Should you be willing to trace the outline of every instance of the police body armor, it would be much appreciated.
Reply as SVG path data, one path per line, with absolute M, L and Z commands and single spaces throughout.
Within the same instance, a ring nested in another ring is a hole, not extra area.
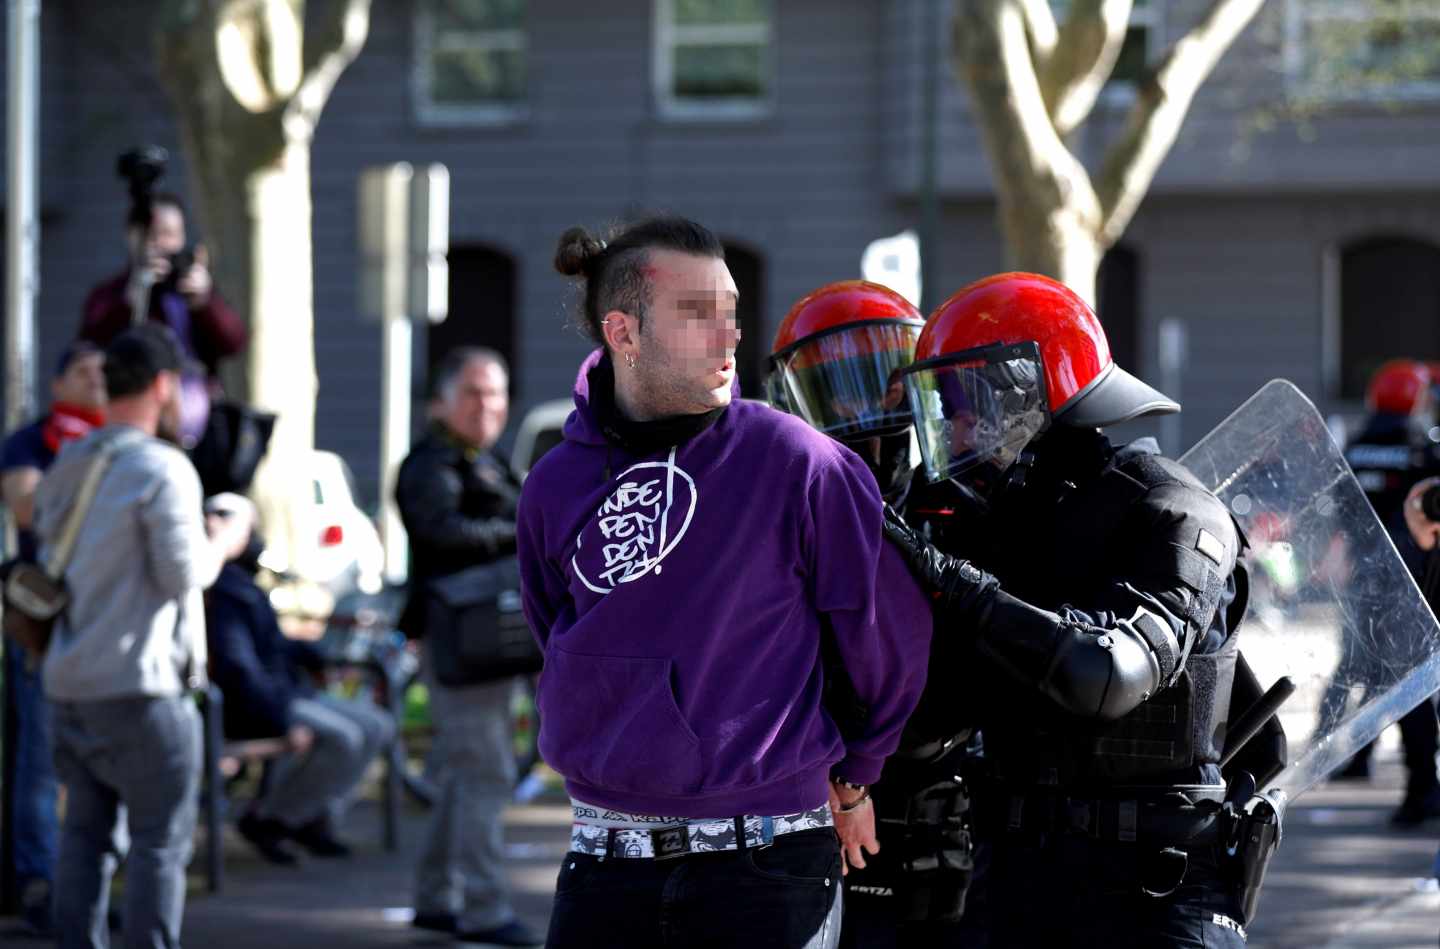
M 1051 432 L 1026 474 L 1028 483 L 1002 491 L 993 508 L 962 539 L 960 553 L 996 577 L 1005 594 L 1053 614 L 1081 611 L 1094 624 L 1113 628 L 1142 606 L 1146 621 L 1131 624 L 1160 657 L 1166 670 L 1160 689 L 1115 719 L 1075 715 L 1026 695 L 1025 672 L 1045 667 L 1045 656 L 1028 656 L 1032 668 L 1014 670 L 1021 679 L 996 674 L 995 650 L 972 665 L 981 671 L 976 687 L 985 697 L 987 753 L 1000 780 L 1010 788 L 1061 787 L 1087 794 L 1115 786 L 1219 786 L 1225 726 L 1232 705 L 1232 687 L 1238 655 L 1233 631 L 1245 607 L 1247 584 L 1238 556 L 1242 538 L 1225 508 L 1180 464 L 1159 456 L 1154 443 L 1138 443 L 1115 452 L 1104 437 L 1092 431 Z M 1004 623 L 994 623 L 977 638 L 1006 646 Z M 1176 635 L 1166 638 L 1163 617 Z
M 1237 582 L 1192 545 L 1155 545 L 1147 535 L 1160 512 L 1148 512 L 1140 503 L 1152 490 L 1180 487 L 1167 498 L 1183 507 L 1186 488 L 1209 495 L 1182 466 L 1142 447 L 1125 449 L 1087 486 L 1068 480 L 1053 487 L 1056 495 L 1024 504 L 1024 490 L 1007 509 L 1023 508 L 1024 525 L 999 533 L 992 557 L 981 560 L 1007 591 L 1031 604 L 1055 610 L 1069 604 L 1084 610 L 1095 609 L 1097 594 L 1124 577 L 1151 579 L 1155 588 L 1171 588 L 1180 594 L 1166 603 L 1189 632 L 1181 644 L 1180 670 L 1170 683 L 1116 722 L 1080 720 L 1031 704 L 1029 721 L 1018 722 L 1023 740 L 1009 741 L 1008 721 L 992 729 L 992 753 L 1003 776 L 1010 781 L 1080 788 L 1119 784 L 1204 784 L 1217 782 L 1220 757 L 1237 653 L 1235 640 L 1226 624 L 1242 615 L 1245 603 L 1236 601 Z

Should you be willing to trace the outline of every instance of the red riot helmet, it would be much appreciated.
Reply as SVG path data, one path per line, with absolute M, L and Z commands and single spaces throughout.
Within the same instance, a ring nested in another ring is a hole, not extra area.
M 782 320 L 771 351 L 771 403 L 798 416 L 821 432 L 839 439 L 902 432 L 911 423 L 910 409 L 898 371 L 910 363 L 924 322 L 920 312 L 900 294 L 884 286 L 856 279 L 825 285 L 799 300 Z
M 1366 394 L 1367 407 L 1371 412 L 1410 416 L 1429 408 L 1430 389 L 1435 380 L 1426 364 L 1412 359 L 1402 358 L 1388 361 L 1379 367 L 1371 377 Z
M 928 477 L 936 481 L 970 472 L 969 479 L 986 488 L 1011 467 L 1028 444 L 1053 422 L 1079 428 L 1102 427 L 1149 415 L 1178 412 L 1181 406 L 1114 364 L 1103 328 L 1091 307 L 1068 287 L 1048 277 L 1027 273 L 1003 273 L 974 282 L 947 299 L 929 318 L 917 344 L 915 361 L 904 374 Z

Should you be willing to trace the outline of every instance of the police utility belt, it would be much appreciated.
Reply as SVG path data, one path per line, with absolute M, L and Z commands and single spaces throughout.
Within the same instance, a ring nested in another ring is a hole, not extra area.
M 572 801 L 573 822 L 570 841 L 570 852 L 605 858 L 661 860 L 708 852 L 739 851 L 767 847 L 776 837 L 800 831 L 832 827 L 834 820 L 828 804 L 800 813 L 775 817 L 746 815 L 731 818 L 699 819 L 657 817 L 632 814 Z
M 1129 799 L 1120 788 L 1103 798 L 1076 797 L 1044 790 L 1028 789 L 1023 793 L 1001 794 L 999 801 L 1006 809 L 998 815 L 1003 831 L 1028 836 L 1061 835 L 1085 837 L 1104 841 L 1161 843 L 1200 842 L 1219 839 L 1220 804 L 1225 798 L 1225 788 L 1214 786 L 1152 788 Z

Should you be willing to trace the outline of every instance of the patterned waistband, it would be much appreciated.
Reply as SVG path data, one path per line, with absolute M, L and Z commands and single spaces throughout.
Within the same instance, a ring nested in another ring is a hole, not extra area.
M 666 818 L 628 814 L 574 802 L 571 807 L 576 819 L 572 827 L 570 852 L 603 857 L 645 859 L 661 859 L 695 853 L 729 851 L 768 845 L 775 837 L 795 832 L 833 826 L 833 816 L 827 804 L 802 813 L 773 817 L 747 815 L 742 817 L 711 819 Z

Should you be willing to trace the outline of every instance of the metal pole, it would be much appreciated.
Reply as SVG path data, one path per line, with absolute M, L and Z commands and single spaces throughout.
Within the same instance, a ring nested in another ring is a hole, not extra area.
M 7 80 L 7 177 L 4 390 L 6 432 L 16 429 L 33 413 L 35 350 L 34 299 L 38 292 L 37 158 L 39 79 L 39 0 L 7 0 L 8 69 Z M 14 745 L 18 730 L 10 688 L 5 688 L 3 723 L 4 754 L 0 772 L 0 842 L 0 909 L 9 912 L 19 904 L 14 873 L 14 836 L 10 821 L 15 761 Z M 14 522 L 7 516 L 4 537 L 6 551 L 15 550 Z
M 413 326 L 407 316 L 401 312 L 387 314 L 382 325 L 381 462 L 380 534 L 385 554 L 385 578 L 392 583 L 404 582 L 407 574 L 408 560 L 407 537 L 394 500 L 394 490 L 400 464 L 410 449 L 410 430 Z
M 36 210 L 39 25 L 40 0 L 8 0 L 7 179 L 6 250 L 6 314 L 5 397 L 7 430 L 17 428 L 34 412 L 35 348 L 34 299 L 38 292 L 37 250 L 39 233 Z
M 941 10 L 945 0 L 924 0 L 925 10 L 921 39 L 922 79 L 922 156 L 920 197 L 921 311 L 927 315 L 938 304 L 937 293 L 939 289 L 939 210 L 937 189 L 938 167 L 938 102 L 939 98 L 938 39 L 941 28 Z

